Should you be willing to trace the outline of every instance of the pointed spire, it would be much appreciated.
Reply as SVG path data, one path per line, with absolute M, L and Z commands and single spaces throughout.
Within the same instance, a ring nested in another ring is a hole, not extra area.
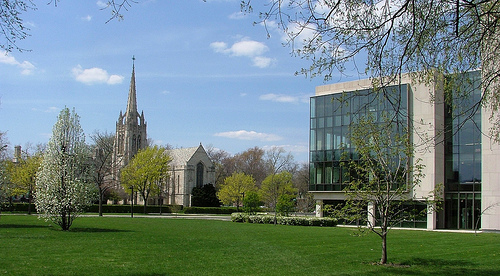
M 131 79 L 129 92 L 127 105 L 126 116 L 136 116 L 137 112 L 136 90 L 135 79 L 135 56 L 132 58 L 133 62 L 133 67 Z

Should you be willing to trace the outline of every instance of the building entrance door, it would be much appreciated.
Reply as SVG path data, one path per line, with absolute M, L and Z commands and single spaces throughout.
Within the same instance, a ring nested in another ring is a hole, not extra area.
M 446 224 L 446 228 L 451 229 L 474 229 L 480 226 L 478 219 L 480 218 L 480 212 L 481 206 L 480 193 L 466 192 L 460 192 L 456 193 L 447 193 L 445 200 Z
M 473 210 L 473 202 L 472 197 L 468 199 L 468 195 L 472 195 L 473 194 L 469 194 L 461 193 L 460 196 L 459 204 L 460 204 L 459 208 L 460 214 L 459 212 L 460 224 L 459 229 L 473 229 L 473 216 L 472 218 Z

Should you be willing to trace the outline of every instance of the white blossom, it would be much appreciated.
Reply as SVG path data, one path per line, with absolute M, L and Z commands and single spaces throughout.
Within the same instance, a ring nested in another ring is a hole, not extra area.
M 90 154 L 89 149 L 85 143 L 85 136 L 79 122 L 79 117 L 75 112 L 65 108 L 60 113 L 57 121 L 53 128 L 53 133 L 51 138 L 48 143 L 36 181 L 35 204 L 40 217 L 60 225 L 63 230 L 68 230 L 71 226 L 74 219 L 86 210 L 84 209 L 91 204 L 95 198 L 95 188 L 91 181 L 90 174 Z

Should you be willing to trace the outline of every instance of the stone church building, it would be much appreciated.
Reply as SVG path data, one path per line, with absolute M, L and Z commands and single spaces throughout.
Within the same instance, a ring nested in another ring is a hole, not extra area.
M 152 197 L 148 200 L 148 204 L 159 204 L 160 200 L 163 199 L 163 204 L 182 205 L 185 207 L 191 206 L 191 192 L 194 187 L 200 187 L 206 184 L 215 184 L 215 168 L 213 163 L 201 144 L 197 147 L 173 149 L 167 151 L 171 158 L 169 177 L 161 196 Z M 120 182 L 119 173 L 121 169 L 127 165 L 140 149 L 144 149 L 148 146 L 147 137 L 147 126 L 143 110 L 140 115 L 137 110 L 137 98 L 135 76 L 135 63 L 132 69 L 130 85 L 126 110 L 124 114 L 120 111 L 116 127 L 112 158 L 113 166 L 112 178 L 114 181 L 113 189 L 122 197 L 124 203 L 129 202 L 130 196 L 126 194 Z M 143 199 L 136 195 L 134 197 L 134 203 L 143 204 Z

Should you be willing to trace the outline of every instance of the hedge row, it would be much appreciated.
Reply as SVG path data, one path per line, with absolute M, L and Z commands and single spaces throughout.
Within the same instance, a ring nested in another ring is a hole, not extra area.
M 0 207 L 1 211 L 20 212 L 28 212 L 28 208 L 29 204 L 27 203 L 13 203 L 11 204 L 7 203 L 3 203 Z M 32 213 L 36 213 L 36 208 L 34 204 L 32 202 L 31 207 L 31 211 Z
M 236 207 L 187 207 L 183 209 L 183 210 L 185 214 L 231 214 L 238 211 Z
M 130 213 L 131 209 L 131 205 L 102 205 L 102 209 L 103 213 Z M 161 213 L 168 213 L 177 212 L 183 209 L 181 205 L 163 205 L 161 208 Z M 160 206 L 154 205 L 150 206 L 146 206 L 146 213 L 160 213 L 160 211 Z M 87 208 L 87 212 L 95 213 L 99 213 L 99 205 L 95 204 Z M 134 213 L 144 213 L 144 205 L 134 205 Z
M 130 213 L 131 209 L 131 205 L 102 205 L 102 209 L 103 213 Z M 3 206 L 2 211 L 19 212 L 28 212 L 28 203 L 13 203 L 12 205 L 6 204 Z M 183 209 L 181 205 L 165 205 L 161 206 L 161 213 L 167 213 L 178 212 Z M 147 206 L 146 213 L 160 213 L 160 206 Z M 99 205 L 95 204 L 87 208 L 87 212 L 95 213 L 99 213 Z M 134 205 L 134 213 L 144 213 L 144 205 Z M 31 211 L 36 214 L 36 209 L 34 205 L 35 204 L 31 204 Z
M 276 223 L 282 225 L 312 226 L 333 227 L 337 226 L 337 220 L 333 218 L 325 217 L 290 217 L 276 216 Z M 251 215 L 243 213 L 234 213 L 230 215 L 233 222 L 259 223 L 264 224 L 274 224 L 275 216 L 273 215 Z

